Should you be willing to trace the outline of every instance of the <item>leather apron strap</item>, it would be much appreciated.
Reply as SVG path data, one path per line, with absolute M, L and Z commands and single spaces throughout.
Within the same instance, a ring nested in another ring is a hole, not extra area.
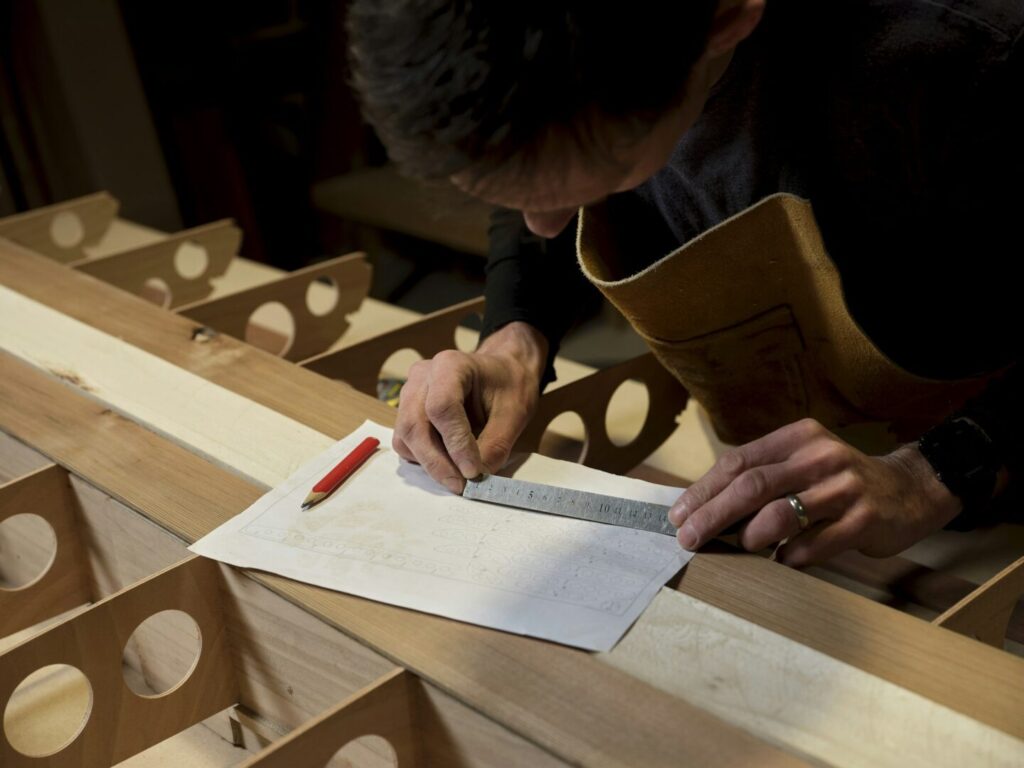
M 615 240 L 603 205 L 588 207 L 580 212 L 577 255 L 583 272 L 634 326 L 660 360 L 707 410 L 720 438 L 732 444 L 747 442 L 801 418 L 811 416 L 864 449 L 878 452 L 912 439 L 956 409 L 985 386 L 987 378 L 952 381 L 929 380 L 907 372 L 888 359 L 857 326 L 847 310 L 838 271 L 827 254 L 809 202 L 791 195 L 775 194 L 727 220 L 638 273 L 624 278 L 613 272 Z

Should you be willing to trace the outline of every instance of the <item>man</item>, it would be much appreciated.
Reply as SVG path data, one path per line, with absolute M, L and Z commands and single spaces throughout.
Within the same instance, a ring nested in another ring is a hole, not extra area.
M 552 374 L 550 362 L 589 281 L 626 315 L 667 367 L 709 411 L 721 436 L 739 445 L 687 491 L 669 513 L 683 547 L 694 549 L 737 522 L 742 546 L 753 551 L 787 539 L 779 559 L 801 566 L 852 548 L 877 557 L 893 554 L 945 525 L 973 526 L 1002 516 L 1021 449 L 1019 298 L 1010 260 L 1018 256 L 1024 161 L 1024 6 L 1020 2 L 744 0 L 596 3 L 369 0 L 354 3 L 350 23 L 356 83 L 366 111 L 394 160 L 414 175 L 444 179 L 502 208 L 492 227 L 484 337 L 475 353 L 446 352 L 413 368 L 402 395 L 393 447 L 456 493 L 467 479 L 502 466 Z M 569 252 L 579 209 L 579 262 Z M 890 442 L 874 456 L 872 429 Z

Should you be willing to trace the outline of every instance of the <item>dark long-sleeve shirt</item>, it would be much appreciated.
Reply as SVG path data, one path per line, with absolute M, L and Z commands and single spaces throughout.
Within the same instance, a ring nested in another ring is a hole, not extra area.
M 1018 477 L 1024 427 L 1024 379 L 1016 363 L 1021 360 L 1022 290 L 1016 271 L 1024 250 L 1024 3 L 1010 0 L 771 0 L 759 28 L 738 49 L 696 124 L 683 136 L 666 166 L 638 188 L 609 198 L 611 227 L 629 242 L 620 276 L 637 272 L 704 231 L 777 191 L 810 199 L 827 249 L 839 270 L 849 313 L 882 352 L 910 372 L 933 378 L 954 379 L 1011 367 L 1010 374 L 969 407 Z M 588 286 L 575 262 L 572 231 L 546 242 L 527 233 L 517 212 L 501 212 L 495 216 L 488 273 L 486 333 L 515 319 L 532 323 L 548 337 L 554 352 Z

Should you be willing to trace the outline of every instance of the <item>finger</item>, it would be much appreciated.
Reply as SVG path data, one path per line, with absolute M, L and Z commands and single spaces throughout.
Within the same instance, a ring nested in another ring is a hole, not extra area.
M 468 366 L 434 366 L 424 404 L 425 414 L 442 440 L 445 449 L 463 478 L 473 478 L 485 471 L 477 442 L 474 437 L 465 406 L 465 401 L 471 389 L 473 376 Z
M 801 469 L 790 462 L 752 468 L 737 477 L 710 501 L 693 511 L 685 520 L 680 528 L 678 538 L 683 547 L 692 551 L 731 525 L 756 513 L 788 493 L 794 487 L 801 487 L 805 481 L 800 477 Z
M 392 443 L 396 451 L 403 457 L 420 464 L 432 478 L 454 493 L 461 494 L 464 483 L 463 476 L 448 455 L 440 438 L 427 418 L 422 408 L 409 407 L 404 413 L 399 414 Z
M 792 567 L 803 567 L 822 562 L 846 550 L 856 547 L 858 530 L 850 520 L 842 519 L 835 522 L 824 522 L 812 527 L 792 538 L 780 548 L 776 555 L 777 561 Z
M 496 406 L 480 434 L 478 440 L 480 455 L 487 472 L 495 472 L 501 469 L 507 461 L 515 443 L 525 426 L 526 416 L 522 408 L 515 406 Z
M 798 448 L 817 436 L 827 433 L 821 425 L 809 418 L 783 427 L 759 439 L 734 449 L 722 455 L 712 468 L 700 479 L 689 487 L 669 512 L 669 519 L 675 526 L 681 526 L 692 513 L 718 495 L 742 474 L 755 467 L 783 462 Z

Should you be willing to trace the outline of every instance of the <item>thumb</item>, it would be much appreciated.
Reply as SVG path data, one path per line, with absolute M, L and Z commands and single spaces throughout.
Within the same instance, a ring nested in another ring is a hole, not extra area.
M 481 458 L 488 471 L 495 472 L 501 469 L 507 462 L 513 447 L 526 425 L 527 417 L 520 408 L 508 407 L 494 409 L 478 438 L 478 444 Z

